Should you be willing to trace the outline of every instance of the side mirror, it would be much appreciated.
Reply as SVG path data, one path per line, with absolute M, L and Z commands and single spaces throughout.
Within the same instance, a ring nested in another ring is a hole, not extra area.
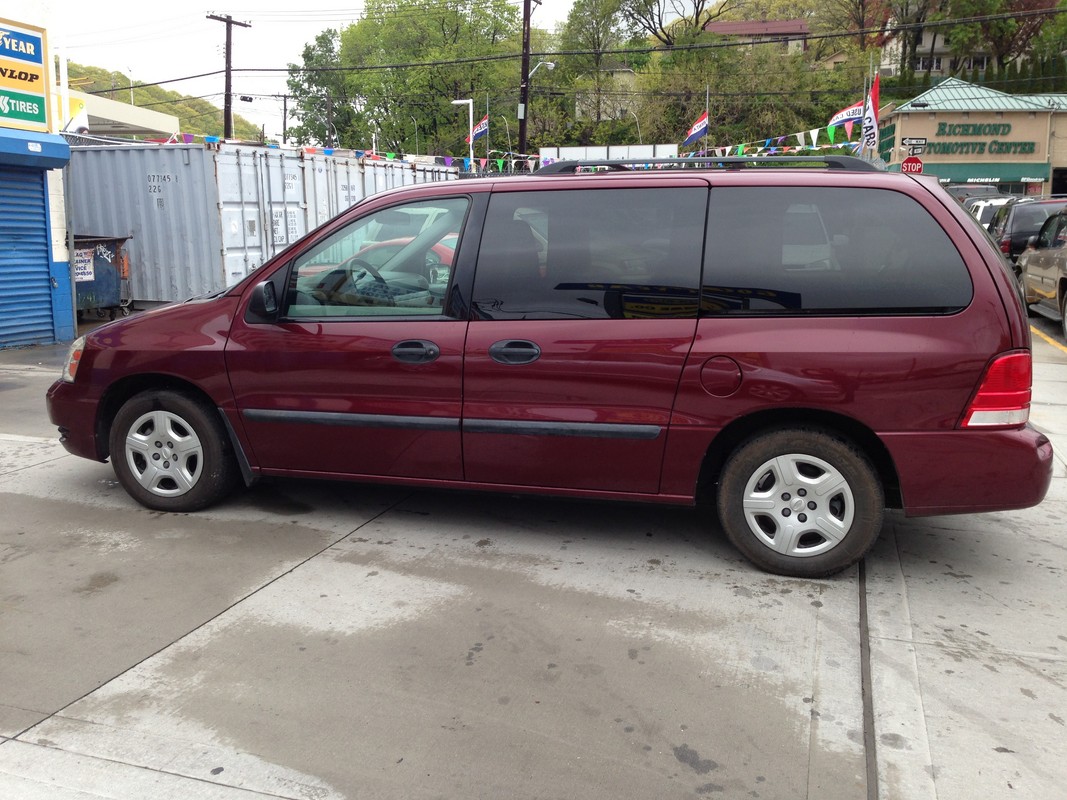
M 246 315 L 246 321 L 250 323 L 272 323 L 277 320 L 279 313 L 279 307 L 275 287 L 271 281 L 265 281 L 255 286 L 252 293 Z
M 1038 237 L 1037 235 L 1033 235 L 1028 238 L 1026 244 L 1026 249 L 1037 249 Z

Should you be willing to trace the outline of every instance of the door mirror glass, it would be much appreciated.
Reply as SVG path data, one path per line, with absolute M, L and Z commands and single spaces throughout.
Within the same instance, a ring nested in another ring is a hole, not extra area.
M 276 289 L 270 280 L 257 284 L 253 290 L 250 300 L 246 320 L 251 323 L 272 323 L 276 321 L 279 310 Z

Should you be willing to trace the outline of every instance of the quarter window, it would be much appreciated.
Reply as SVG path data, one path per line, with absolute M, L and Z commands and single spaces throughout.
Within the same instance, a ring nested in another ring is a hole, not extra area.
M 702 243 L 706 212 L 707 189 L 685 188 L 574 190 L 497 193 L 490 200 L 478 260 L 473 294 L 475 314 L 483 319 L 569 319 L 696 318 Z
M 362 217 L 315 244 L 295 260 L 289 282 L 287 317 L 342 317 L 442 315 L 458 240 L 469 205 L 468 198 L 449 198 L 408 204 L 376 211 Z
M 959 310 L 969 304 L 973 290 L 966 264 L 946 233 L 920 204 L 902 193 L 875 189 L 755 187 L 727 187 L 711 189 L 701 314 L 834 314 L 933 313 Z

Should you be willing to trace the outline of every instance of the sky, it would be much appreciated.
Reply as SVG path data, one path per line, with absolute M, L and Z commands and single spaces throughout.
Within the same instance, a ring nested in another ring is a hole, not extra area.
M 343 27 L 359 19 L 365 0 L 237 0 L 237 6 L 212 5 L 196 0 L 161 2 L 118 0 L 51 0 L 15 7 L 12 0 L 0 0 L 0 17 L 47 28 L 49 47 L 54 56 L 64 51 L 69 61 L 120 72 L 138 83 L 151 83 L 219 70 L 219 75 L 165 84 L 163 88 L 206 99 L 221 108 L 223 104 L 225 23 L 207 19 L 207 15 L 230 16 L 236 21 L 250 23 L 250 28 L 233 26 L 233 68 L 284 68 L 291 63 L 300 63 L 303 47 L 324 29 Z M 285 72 L 258 75 L 233 72 L 233 112 L 264 128 L 268 137 L 281 140 L 283 101 L 278 95 L 287 93 Z M 545 0 L 534 8 L 533 25 L 551 30 L 565 19 L 573 0 Z M 254 97 L 252 103 L 239 101 L 240 94 Z M 508 0 L 520 8 L 522 0 Z

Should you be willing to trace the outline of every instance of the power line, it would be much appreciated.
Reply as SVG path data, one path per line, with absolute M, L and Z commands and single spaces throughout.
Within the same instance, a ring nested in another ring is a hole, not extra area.
M 266 68 L 234 68 L 231 72 L 264 74 L 285 73 L 309 74 L 339 72 L 348 73 L 434 67 L 445 67 L 518 60 L 522 58 L 521 52 L 434 61 L 328 67 L 307 67 L 296 65 Z M 920 23 L 909 23 L 886 28 L 870 28 L 823 34 L 810 34 L 804 38 L 810 40 L 829 40 L 874 35 L 898 35 L 905 32 L 1003 20 L 1042 16 L 1052 16 L 1067 13 L 1067 7 L 986 15 Z M 570 56 L 637 55 L 668 54 L 691 51 L 725 49 L 789 43 L 788 36 L 756 42 L 720 41 L 671 46 L 651 45 L 647 47 L 600 50 L 571 50 L 532 52 L 530 58 L 558 58 Z M 162 85 L 223 74 L 224 69 L 137 85 L 145 87 Z M 110 90 L 97 90 L 89 94 L 99 94 Z

